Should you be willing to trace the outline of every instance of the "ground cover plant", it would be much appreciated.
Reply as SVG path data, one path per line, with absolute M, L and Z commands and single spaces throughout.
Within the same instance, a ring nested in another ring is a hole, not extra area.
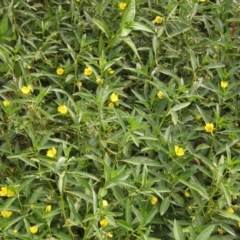
M 108 0 L 17 0 L 2 0 L 0 4 L 0 148 L 0 239 L 47 239 L 52 240 L 91 239 L 200 240 L 239 239 L 240 233 L 240 172 L 239 113 L 240 109 L 239 92 L 240 75 L 239 36 L 240 2 L 229 0 L 130 0 L 126 1 Z

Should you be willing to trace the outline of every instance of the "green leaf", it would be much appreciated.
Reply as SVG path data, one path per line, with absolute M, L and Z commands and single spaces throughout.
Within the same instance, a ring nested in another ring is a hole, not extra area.
M 125 162 L 126 162 L 130 164 L 136 165 L 140 165 L 143 164 L 149 166 L 158 166 L 160 167 L 161 165 L 159 161 L 155 161 L 149 158 L 145 157 L 144 157 L 138 156 L 140 157 L 133 157 L 129 159 L 125 159 L 119 160 Z
M 116 221 L 118 225 L 124 228 L 129 231 L 133 231 L 133 229 L 131 225 L 125 221 L 123 220 L 118 220 Z
M 136 11 L 135 0 L 131 0 L 124 12 L 123 15 L 121 25 L 123 27 L 127 25 L 133 21 L 135 17 Z
M 207 199 L 209 199 L 209 196 L 206 190 L 203 186 L 196 182 L 188 182 L 184 180 L 179 179 L 179 181 L 183 183 L 185 185 L 192 189 L 196 190 L 201 196 Z
M 187 31 L 191 29 L 192 28 L 188 27 L 186 28 L 180 29 L 173 32 L 168 36 L 171 37 L 178 35 Z
M 219 63 L 212 63 L 210 64 L 204 67 L 207 67 L 205 68 L 211 69 L 222 68 L 226 66 L 225 64 Z
M 229 212 L 224 210 L 220 210 L 219 212 L 218 210 L 218 214 L 228 219 L 231 219 L 236 221 L 240 221 L 240 217 L 238 215 L 230 213 Z
M 178 115 L 174 110 L 173 112 L 171 108 L 170 113 L 172 117 L 172 121 L 174 125 L 177 125 L 178 119 Z
M 108 27 L 106 23 L 98 19 L 94 18 L 91 20 L 93 21 L 96 26 L 97 24 L 97 27 L 105 33 L 108 38 L 110 38 L 110 32 Z
M 165 197 L 160 206 L 160 212 L 161 216 L 164 215 L 164 214 L 168 209 L 170 205 L 170 202 L 169 197 Z
M 221 187 L 224 193 L 224 195 L 226 199 L 228 206 L 231 206 L 231 201 L 232 201 L 230 192 L 229 191 L 223 183 L 221 183 Z
M 175 240 L 185 240 L 185 236 L 184 238 L 183 232 L 180 225 L 176 219 L 174 219 L 173 233 L 174 233 Z
M 215 225 L 211 225 L 206 228 L 197 236 L 196 240 L 208 240 L 212 233 L 215 227 Z
M 139 55 L 136 47 L 134 43 L 131 39 L 132 38 L 127 37 L 123 37 L 122 39 L 133 51 L 140 61 L 141 61 L 141 59 Z
M 189 106 L 191 103 L 192 102 L 184 102 L 186 103 L 181 103 L 176 105 L 171 108 L 172 111 L 178 111 Z
M 130 26 L 128 27 L 132 30 L 143 31 L 147 32 L 154 33 L 154 31 L 152 29 L 145 25 L 139 22 L 132 22 Z
M 7 13 L 5 14 L 4 14 L 2 19 L 0 23 L 0 35 L 4 36 L 5 38 L 6 36 L 6 34 L 8 30 L 8 22 L 9 22 Z

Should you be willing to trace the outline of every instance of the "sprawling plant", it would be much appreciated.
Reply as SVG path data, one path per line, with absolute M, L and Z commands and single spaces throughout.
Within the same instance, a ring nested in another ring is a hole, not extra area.
M 229 0 L 128 0 L 124 1 L 110 0 L 64 0 L 60 1 L 44 0 L 2 0 L 0 6 L 0 157 L 0 238 L 4 240 L 11 239 L 87 240 L 97 239 L 194 240 L 239 239 L 240 231 L 240 184 L 239 99 L 240 80 L 239 67 L 239 32 L 240 2 Z

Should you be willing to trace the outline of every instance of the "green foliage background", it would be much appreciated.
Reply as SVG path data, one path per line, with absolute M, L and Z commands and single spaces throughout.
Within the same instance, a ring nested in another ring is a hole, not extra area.
M 119 0 L 64 0 L 60 1 L 14 0 L 2 0 L 0 8 L 0 98 L 10 102 L 9 106 L 0 105 L 0 170 L 0 187 L 6 187 L 14 191 L 14 197 L 0 197 L 0 211 L 8 210 L 14 213 L 8 218 L 0 217 L 0 239 L 120 239 L 163 239 L 189 240 L 239 239 L 240 232 L 239 187 L 240 170 L 239 121 L 240 102 L 239 95 L 239 2 L 230 0 L 221 1 L 173 0 L 129 0 L 124 11 L 118 8 Z M 111 93 L 117 94 L 119 98 L 117 106 L 109 107 Z M 46 156 L 48 150 L 56 147 L 57 153 L 54 159 Z M 184 156 L 176 156 L 175 145 L 184 148 Z M 214 132 L 206 132 L 204 128 L 207 123 L 214 123 Z M 31 94 L 22 94 L 21 87 L 30 85 Z M 59 105 L 66 105 L 68 114 L 58 113 Z M 83 71 L 88 65 L 94 72 L 87 77 Z M 34 235 L 30 231 L 30 226 L 38 226 L 38 232 Z M 161 24 L 154 23 L 156 15 L 164 18 Z M 65 70 L 62 76 L 55 72 L 60 66 Z M 109 224 L 105 227 L 100 224 L 101 219 L 107 219 Z M 221 88 L 221 81 L 229 83 L 226 88 Z M 159 199 L 155 205 L 151 204 L 152 197 Z M 165 97 L 160 99 L 156 94 L 160 91 Z M 45 209 L 49 204 L 52 208 L 49 213 Z M 109 74 L 108 68 L 115 70 L 113 74 Z M 103 206 L 103 200 L 107 200 L 108 206 Z

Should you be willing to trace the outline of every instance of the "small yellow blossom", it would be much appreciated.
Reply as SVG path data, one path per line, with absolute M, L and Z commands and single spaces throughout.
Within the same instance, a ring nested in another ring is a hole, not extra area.
M 154 20 L 155 23 L 160 24 L 162 23 L 163 19 L 162 17 L 158 16 L 156 16 Z
M 214 46 L 214 48 L 217 52 L 219 48 L 218 46 Z
M 120 2 L 118 6 L 120 10 L 124 10 L 127 6 L 127 3 L 124 2 Z
M 8 218 L 12 215 L 12 211 L 10 211 L 4 210 L 6 211 L 1 211 L 1 214 L 3 218 Z
M 235 202 L 238 198 L 238 196 L 237 195 L 233 195 L 232 198 Z
M 33 226 L 29 228 L 29 229 L 32 234 L 36 234 L 38 230 L 38 227 L 37 226 Z
M 118 101 L 119 99 L 117 94 L 116 93 L 112 93 L 110 97 L 111 102 L 113 102 L 113 103 Z
M 68 111 L 67 107 L 64 105 L 60 105 L 58 108 L 58 112 L 62 114 L 66 114 Z
M 164 95 L 160 90 L 157 94 L 157 95 L 159 99 L 163 99 L 164 97 Z
M 47 205 L 45 209 L 46 213 L 47 213 L 51 212 L 52 206 L 51 205 Z
M 179 156 L 183 156 L 184 154 L 184 149 L 176 145 L 174 147 L 176 155 Z
M 10 101 L 6 100 L 5 100 L 2 102 L 5 107 L 8 107 L 10 105 Z
M 206 123 L 205 128 L 206 132 L 208 132 L 212 133 L 214 129 L 214 124 L 212 123 Z
M 6 187 L 1 187 L 0 196 L 10 197 L 14 196 L 14 192 Z
M 207 0 L 199 0 L 199 2 L 205 2 Z
M 216 54 L 215 53 L 212 57 L 214 58 L 212 59 L 215 59 L 219 56 Z
M 96 81 L 97 84 L 99 85 L 103 84 L 103 79 L 101 78 L 97 78 Z
M 195 118 L 196 120 L 200 120 L 201 119 L 201 115 L 196 115 Z
M 107 227 L 109 225 L 109 221 L 107 219 L 103 219 L 100 221 L 100 225 L 103 227 Z
M 84 70 L 84 74 L 88 76 L 90 76 L 92 73 L 93 72 L 91 67 L 87 66 Z
M 76 0 L 76 2 L 80 2 L 80 0 Z
M 77 85 L 79 89 L 81 89 L 83 85 L 81 81 L 76 83 L 78 84 Z
M 221 81 L 221 86 L 223 89 L 227 88 L 227 87 L 229 83 L 226 81 Z
M 186 198 L 189 198 L 191 196 L 189 192 L 187 191 L 185 191 L 184 194 Z
M 109 205 L 108 204 L 107 200 L 103 200 L 102 202 L 103 208 L 105 208 Z
M 112 102 L 111 101 L 108 105 L 108 107 L 113 108 L 114 107 L 114 103 Z
M 17 228 L 16 230 L 15 228 L 13 231 L 14 234 L 17 234 L 18 232 Z
M 113 236 L 113 234 L 109 232 L 106 234 L 109 238 L 112 238 Z
M 112 68 L 108 68 L 108 73 L 110 74 L 114 74 L 114 70 Z
M 151 199 L 151 203 L 152 205 L 156 205 L 158 201 L 158 199 L 156 197 L 152 197 Z
M 29 65 L 27 65 L 27 69 L 29 70 L 33 68 Z
M 61 75 L 60 76 L 64 73 L 64 69 L 61 67 L 59 67 L 59 69 L 58 67 L 56 71 L 57 75 Z
M 219 227 L 220 228 L 217 228 L 218 233 L 222 235 L 224 232 L 224 230 L 223 229 Z
M 31 89 L 30 85 L 26 86 L 23 86 L 21 89 L 22 93 L 27 95 L 28 94 L 30 93 Z
M 47 154 L 47 156 L 52 158 L 56 156 L 57 151 L 56 148 L 52 147 L 54 148 L 52 148 L 48 150 L 46 156 Z
M 191 212 L 193 210 L 193 206 L 191 205 L 189 205 L 188 208 Z
M 226 210 L 230 213 L 233 214 L 235 212 L 233 208 L 230 207 Z

